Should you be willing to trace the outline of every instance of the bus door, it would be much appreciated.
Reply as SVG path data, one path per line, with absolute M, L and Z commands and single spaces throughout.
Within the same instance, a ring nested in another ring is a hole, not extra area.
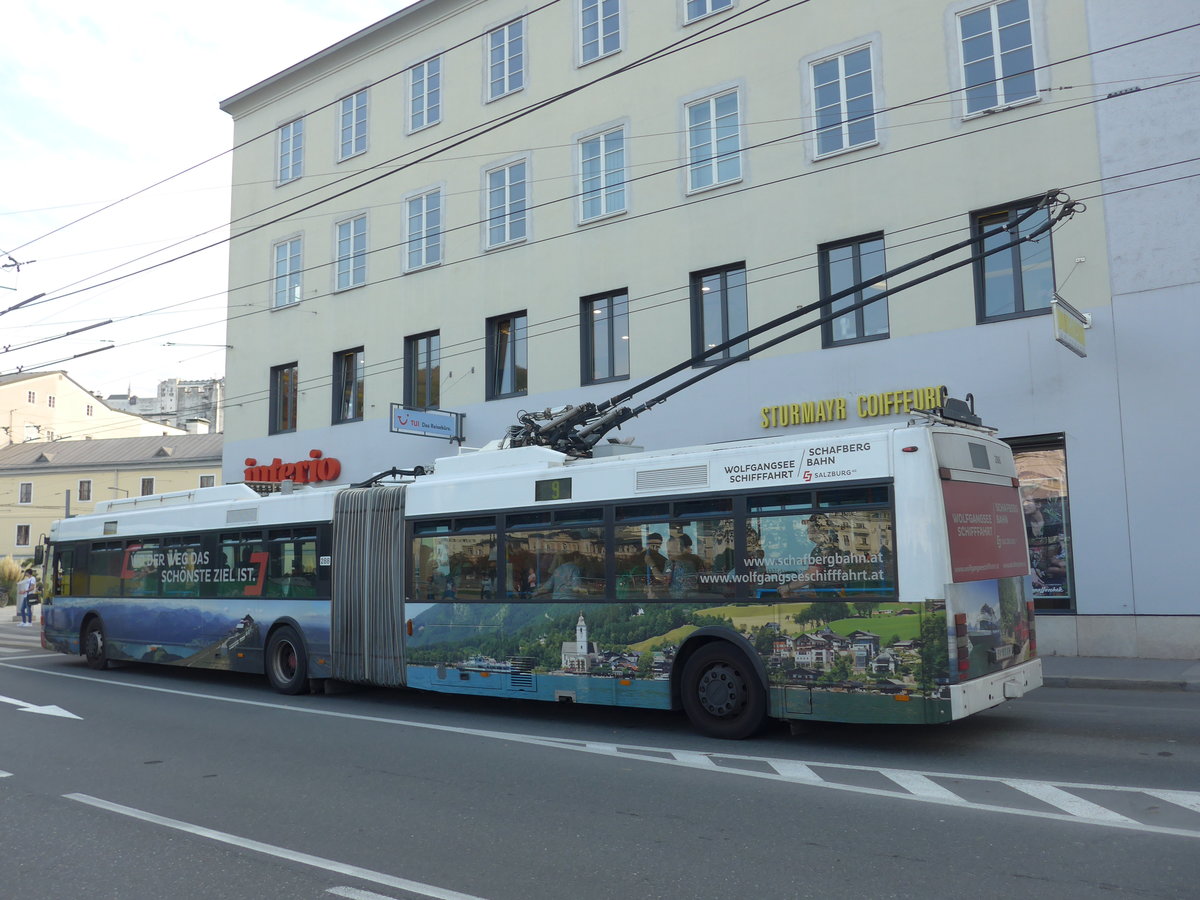
M 333 555 L 331 594 L 331 621 L 332 677 L 340 680 L 389 686 L 405 685 L 404 600 L 404 484 L 345 489 L 336 496 L 333 519 Z

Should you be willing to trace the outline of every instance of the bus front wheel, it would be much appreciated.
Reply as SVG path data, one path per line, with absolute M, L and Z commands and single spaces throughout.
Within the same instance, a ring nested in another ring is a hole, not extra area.
M 109 664 L 103 625 L 99 616 L 90 620 L 84 630 L 82 639 L 83 651 L 87 665 L 93 670 L 102 670 L 107 668 Z
M 726 739 L 743 739 L 756 733 L 765 725 L 767 701 L 766 693 L 758 674 L 742 652 L 725 642 L 713 642 L 703 646 L 690 657 L 684 667 L 681 700 L 686 714 L 697 730 L 709 736 Z
M 285 626 L 275 631 L 268 642 L 266 653 L 266 674 L 273 688 L 282 694 L 295 695 L 306 692 L 308 688 L 307 655 L 302 641 L 293 628 Z

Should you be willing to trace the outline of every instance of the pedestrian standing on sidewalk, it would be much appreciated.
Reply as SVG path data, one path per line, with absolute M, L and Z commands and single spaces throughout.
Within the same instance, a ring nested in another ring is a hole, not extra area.
M 20 604 L 18 612 L 21 627 L 32 627 L 32 611 L 31 602 L 36 590 L 36 580 L 32 569 L 26 569 L 22 580 L 18 582 L 17 589 Z

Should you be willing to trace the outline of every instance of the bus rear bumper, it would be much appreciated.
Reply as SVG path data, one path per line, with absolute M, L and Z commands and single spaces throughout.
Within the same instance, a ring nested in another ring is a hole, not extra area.
M 993 674 L 974 679 L 963 684 L 950 686 L 951 714 L 952 719 L 958 719 L 998 705 L 1006 700 L 1017 698 L 1043 685 L 1042 664 L 1040 659 L 1033 660 Z

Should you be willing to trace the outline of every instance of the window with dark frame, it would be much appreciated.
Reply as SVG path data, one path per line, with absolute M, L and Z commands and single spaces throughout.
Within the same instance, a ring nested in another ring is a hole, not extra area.
M 528 360 L 527 355 L 527 315 L 524 311 L 487 319 L 487 367 L 488 373 L 487 400 L 526 395 L 527 391 Z
M 296 431 L 297 419 L 298 379 L 298 364 L 293 362 L 280 366 L 273 367 L 270 371 L 269 434 L 275 434 Z
M 79 480 L 77 490 L 77 499 L 82 502 L 89 502 L 92 498 L 92 480 Z
M 365 369 L 364 347 L 360 347 L 335 353 L 333 359 L 333 401 L 334 405 L 332 423 L 337 424 L 361 420 L 363 416 Z
M 440 408 L 440 332 L 430 332 L 406 338 L 405 357 L 406 373 L 404 395 L 405 405 L 416 408 L 435 409 Z
M 748 331 L 746 271 L 744 262 L 727 266 L 691 274 L 692 350 L 694 357 Z M 714 364 L 746 352 L 749 342 L 745 341 L 707 357 L 695 365 Z
M 581 384 L 592 384 L 629 378 L 629 304 L 627 291 L 622 290 L 583 298 L 581 302 L 580 332 L 581 338 Z
M 1048 313 L 1055 285 L 1051 236 L 1048 230 L 1034 241 L 1025 241 L 976 260 L 974 264 L 977 319 L 980 323 Z M 976 239 L 975 252 L 979 253 L 1003 246 L 1018 238 L 1029 234 L 1048 221 L 1049 211 L 1043 208 L 1019 224 L 1015 221 L 1037 201 L 1024 201 L 1005 207 L 972 213 L 972 233 Z M 989 232 L 998 232 L 986 237 Z
M 140 496 L 149 496 L 155 494 L 155 479 L 152 477 L 143 477 L 140 481 Z
M 886 286 L 879 278 L 886 271 L 883 235 L 879 234 L 826 245 L 819 248 L 820 291 L 823 300 L 858 284 L 870 281 L 869 286 L 822 307 L 822 316 L 856 304 L 882 292 Z M 885 298 L 839 316 L 822 324 L 822 344 L 826 347 L 884 339 L 889 336 L 888 307 Z

